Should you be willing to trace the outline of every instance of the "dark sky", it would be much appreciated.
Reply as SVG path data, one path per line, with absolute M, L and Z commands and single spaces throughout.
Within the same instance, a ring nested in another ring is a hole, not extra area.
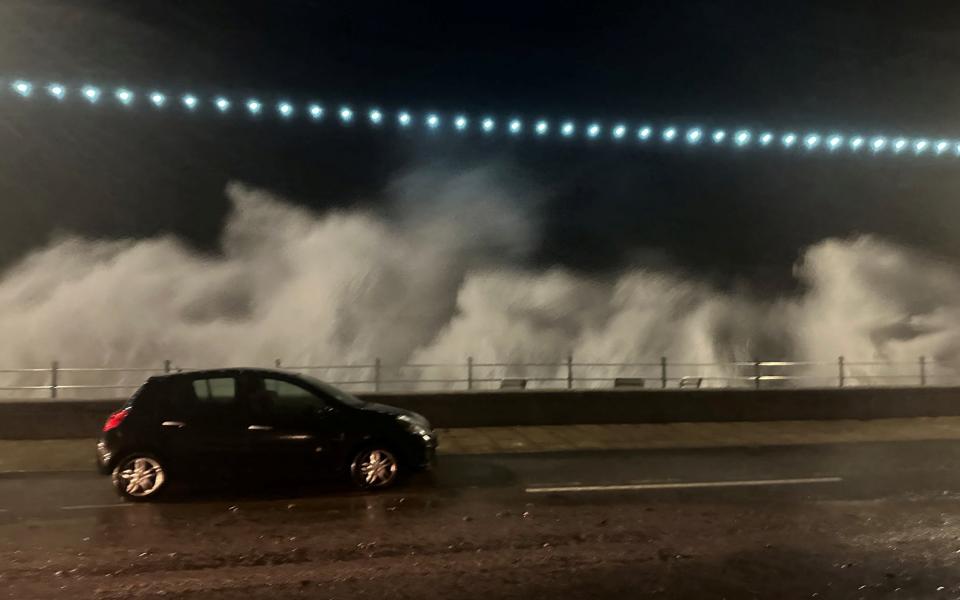
M 266 100 L 274 90 L 288 97 L 389 107 L 600 118 L 741 126 L 960 136 L 960 11 L 951 3 L 733 1 L 437 3 L 269 1 L 3 0 L 0 6 L 0 77 L 182 88 L 202 94 L 255 92 Z M 396 172 L 436 163 L 453 170 L 495 160 L 521 172 L 545 190 L 545 239 L 534 261 L 591 270 L 619 268 L 639 256 L 659 255 L 723 283 L 788 279 L 790 265 L 806 245 L 827 237 L 872 232 L 955 259 L 960 257 L 960 216 L 955 191 L 960 183 L 960 160 L 850 157 L 784 157 L 775 152 L 627 148 L 606 144 L 460 139 L 291 122 L 172 113 L 21 101 L 5 91 L 0 97 L 0 264 L 6 264 L 59 230 L 114 237 L 174 232 L 201 246 L 213 244 L 226 209 L 223 186 L 233 178 L 269 188 L 316 207 L 372 202 Z

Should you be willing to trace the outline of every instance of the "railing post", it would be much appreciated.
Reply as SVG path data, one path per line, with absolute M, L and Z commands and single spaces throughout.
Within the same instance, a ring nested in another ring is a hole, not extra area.
M 668 379 L 667 374 L 667 358 L 663 355 L 660 360 L 661 372 L 661 386 L 664 390 L 667 386 Z
M 838 387 L 844 387 L 845 381 L 845 366 L 844 368 L 845 361 L 843 356 L 838 356 Z
M 925 356 L 920 356 L 919 358 L 920 386 L 926 386 L 926 365 Z
M 57 398 L 58 388 L 58 373 L 59 365 L 58 361 L 54 361 L 51 363 L 50 378 L 50 398 Z
M 381 359 L 376 357 L 374 365 L 374 391 L 380 392 L 381 374 Z
M 467 390 L 472 390 L 473 384 L 473 357 L 467 357 Z
M 567 389 L 573 389 L 573 359 L 572 354 L 567 356 L 566 366 L 567 364 Z
M 761 361 L 755 360 L 754 363 L 754 373 L 755 389 L 759 390 L 761 386 Z
M 275 368 L 280 369 L 282 365 L 282 362 L 280 358 L 276 358 L 278 359 L 275 359 Z
M 169 374 L 171 371 L 171 360 L 167 359 L 168 360 L 164 360 L 164 373 Z

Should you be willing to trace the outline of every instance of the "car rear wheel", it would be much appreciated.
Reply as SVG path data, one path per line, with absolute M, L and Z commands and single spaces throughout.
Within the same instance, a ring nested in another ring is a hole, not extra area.
M 370 490 L 387 488 L 397 482 L 401 470 L 401 465 L 395 454 L 391 450 L 379 445 L 371 445 L 358 452 L 351 463 L 350 470 L 353 482 L 358 488 Z
M 144 453 L 135 453 L 127 456 L 118 462 L 112 473 L 112 479 L 116 490 L 123 498 L 134 501 L 144 501 L 156 499 L 167 486 L 167 474 L 161 461 L 153 455 Z

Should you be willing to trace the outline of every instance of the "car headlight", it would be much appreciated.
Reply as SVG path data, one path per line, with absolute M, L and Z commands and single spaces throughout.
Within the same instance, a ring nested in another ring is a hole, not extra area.
M 432 433 L 430 423 L 421 415 L 415 413 L 399 415 L 397 419 L 405 428 L 409 432 L 417 435 L 428 436 Z

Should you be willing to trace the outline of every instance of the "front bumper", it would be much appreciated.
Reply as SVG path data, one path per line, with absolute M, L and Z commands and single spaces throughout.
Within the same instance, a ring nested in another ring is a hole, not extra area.
M 438 438 L 436 432 L 430 431 L 423 434 L 418 434 L 414 436 L 414 442 L 411 456 L 408 457 L 412 468 L 415 470 L 427 470 L 432 466 L 436 458 L 436 451 L 438 444 Z

